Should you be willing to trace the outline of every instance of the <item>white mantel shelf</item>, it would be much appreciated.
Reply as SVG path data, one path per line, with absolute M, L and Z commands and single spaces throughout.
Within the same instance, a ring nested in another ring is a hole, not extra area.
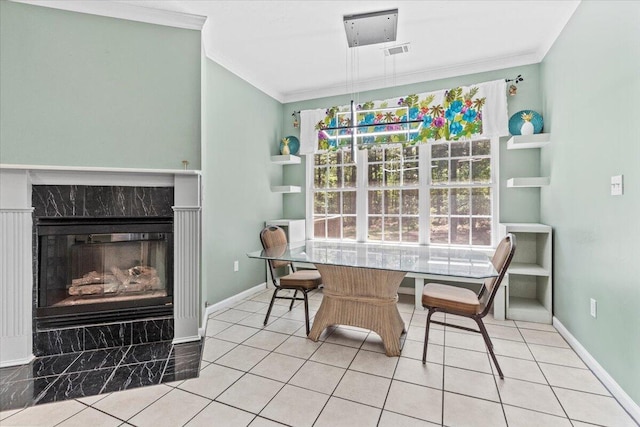
M 0 169 L 25 170 L 37 171 L 70 172 L 89 172 L 124 173 L 147 174 L 178 175 L 200 175 L 202 171 L 198 170 L 170 169 L 150 169 L 128 168 L 98 167 L 70 166 L 44 165 L 32 165 L 10 164 L 0 164 Z
M 181 179 L 185 180 L 200 179 L 201 175 L 201 170 L 167 169 L 150 169 L 128 168 L 43 165 L 0 164 L 0 171 L 7 173 L 28 173 L 30 183 L 36 185 L 99 185 L 155 187 L 164 186 L 174 186 L 176 180 Z

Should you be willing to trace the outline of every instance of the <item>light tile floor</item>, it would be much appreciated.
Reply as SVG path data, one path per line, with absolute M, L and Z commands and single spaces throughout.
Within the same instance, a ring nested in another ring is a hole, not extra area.
M 300 302 L 290 313 L 286 300 L 277 301 L 267 327 L 261 326 L 272 292 L 265 291 L 209 316 L 199 378 L 31 407 L 23 410 L 0 412 L 0 425 L 5 426 L 240 426 L 263 427 L 287 425 L 298 427 L 311 426 L 451 426 L 495 427 L 582 426 L 604 426 L 621 427 L 637 425 L 567 344 L 551 325 L 485 319 L 506 378 L 499 380 L 479 335 L 437 325 L 432 326 L 427 365 L 421 363 L 426 314 L 412 307 L 412 297 L 402 296 L 398 306 L 409 332 L 403 337 L 402 355 L 398 358 L 386 358 L 379 336 L 361 329 L 341 326 L 329 328 L 317 343 L 305 338 L 304 312 Z M 321 291 L 310 296 L 311 314 L 315 313 L 321 302 Z M 458 319 L 460 324 L 468 324 L 468 319 Z

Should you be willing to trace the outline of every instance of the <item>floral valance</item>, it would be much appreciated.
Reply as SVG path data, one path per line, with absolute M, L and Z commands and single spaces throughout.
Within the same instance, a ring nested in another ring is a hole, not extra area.
M 369 101 L 356 105 L 354 114 L 356 129 L 352 127 L 351 106 L 333 106 L 323 110 L 309 110 L 301 112 L 302 128 L 308 130 L 300 135 L 302 139 L 313 137 L 314 150 L 330 150 L 350 145 L 353 131 L 357 133 L 357 145 L 362 148 L 380 144 L 395 143 L 410 145 L 440 140 L 453 140 L 508 135 L 508 117 L 506 105 L 506 84 L 504 80 L 499 80 L 466 87 L 459 87 L 428 93 L 412 94 L 401 97 L 378 101 Z M 308 120 L 315 120 L 313 125 Z

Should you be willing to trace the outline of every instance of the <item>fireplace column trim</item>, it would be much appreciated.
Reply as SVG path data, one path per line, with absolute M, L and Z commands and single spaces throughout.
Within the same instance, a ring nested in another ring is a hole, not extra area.
M 0 260 L 0 269 L 1 281 L 0 290 L 3 302 L 0 317 L 0 367 L 17 365 L 27 363 L 33 359 L 32 344 L 32 288 L 27 285 L 31 282 L 32 266 L 32 249 L 30 243 L 32 228 L 32 209 L 0 209 L 0 250 L 3 254 Z
M 200 263 L 201 251 L 199 238 L 194 240 L 193 236 L 200 236 L 201 207 L 182 207 L 174 206 L 174 292 L 173 297 L 174 303 L 174 335 L 173 344 L 201 340 L 198 331 L 199 324 L 200 284 Z
M 180 343 L 200 340 L 199 330 L 200 320 L 201 256 L 201 184 L 200 175 L 185 176 L 175 175 L 175 204 L 172 208 L 174 212 L 174 285 L 173 289 L 174 313 L 174 343 Z
M 0 177 L 0 367 L 12 366 L 28 363 L 33 359 L 32 314 L 32 232 L 32 211 L 30 196 L 31 185 L 27 173 L 23 171 L 10 171 L 0 170 Z

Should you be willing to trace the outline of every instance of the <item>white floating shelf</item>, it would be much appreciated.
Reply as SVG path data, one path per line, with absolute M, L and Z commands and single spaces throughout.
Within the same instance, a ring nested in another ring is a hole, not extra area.
M 551 226 L 545 224 L 531 223 L 502 223 L 501 226 L 505 227 L 506 232 L 540 233 L 548 233 L 552 230 Z
M 523 275 L 530 276 L 540 276 L 545 277 L 550 275 L 550 272 L 548 270 L 537 264 L 531 263 L 526 263 L 512 262 L 508 269 L 508 273 L 513 274 Z
M 543 305 L 538 300 L 530 298 L 515 297 L 511 296 L 508 303 L 507 317 L 508 319 L 542 323 L 546 323 L 550 324 L 552 320 L 552 316 L 549 310 L 545 309 Z
M 507 149 L 525 149 L 540 148 L 550 143 L 550 133 L 540 133 L 542 134 L 524 135 L 519 135 L 513 136 L 508 140 L 507 145 Z
M 521 177 L 519 178 L 512 178 L 507 181 L 507 187 L 511 188 L 522 187 L 539 187 L 548 186 L 550 182 L 550 177 Z
M 274 155 L 276 156 L 271 156 L 271 162 L 275 164 L 283 164 L 281 165 L 290 164 L 300 164 L 302 159 L 298 156 L 292 155 Z
M 300 193 L 301 191 L 301 187 L 299 186 L 285 185 L 287 186 L 271 186 L 271 191 L 274 193 Z
M 538 224 L 530 222 L 504 222 L 500 225 L 504 227 L 507 233 L 551 233 L 551 226 L 546 224 Z

